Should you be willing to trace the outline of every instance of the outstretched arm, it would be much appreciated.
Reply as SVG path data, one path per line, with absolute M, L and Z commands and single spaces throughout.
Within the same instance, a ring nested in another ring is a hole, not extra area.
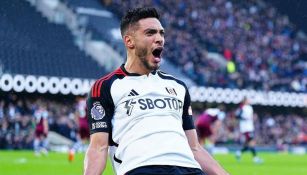
M 90 143 L 84 159 L 84 175 L 101 175 L 106 166 L 108 151 L 108 133 L 103 132 L 99 132 L 91 135 L 90 139 Z
M 194 157 L 198 162 L 201 166 L 202 170 L 208 174 L 209 175 L 229 175 L 219 164 L 199 143 L 197 137 L 196 131 L 195 129 L 191 129 L 189 130 L 185 130 L 185 133 L 187 137 L 190 147 L 193 153 Z

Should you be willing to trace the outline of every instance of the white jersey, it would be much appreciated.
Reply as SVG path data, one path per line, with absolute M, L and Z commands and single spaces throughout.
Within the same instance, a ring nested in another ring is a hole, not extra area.
M 37 124 L 41 123 L 42 124 L 41 122 L 43 121 L 41 120 L 48 119 L 48 111 L 45 109 L 39 109 L 35 111 L 34 114 L 36 124 Z
M 113 166 L 117 174 L 122 175 L 129 171 L 138 167 L 149 165 L 170 165 L 197 168 L 201 167 L 194 158 L 193 154 L 189 146 L 184 130 L 194 129 L 192 115 L 189 111 L 190 105 L 190 96 L 184 83 L 160 71 L 155 71 L 147 75 L 140 75 L 132 73 L 128 73 L 122 65 L 119 69 L 99 80 L 94 84 L 90 95 L 88 99 L 88 119 L 90 123 L 91 134 L 97 132 L 108 132 L 110 135 L 110 147 L 109 152 Z
M 249 132 L 253 132 L 254 130 L 253 112 L 253 109 L 251 105 L 243 105 L 241 109 L 240 120 L 240 124 L 239 122 L 240 128 L 240 132 L 242 133 Z

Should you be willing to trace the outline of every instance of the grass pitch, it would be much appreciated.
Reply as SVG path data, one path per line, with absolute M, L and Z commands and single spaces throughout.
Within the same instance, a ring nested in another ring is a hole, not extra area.
M 48 156 L 37 157 L 30 151 L 0 151 L 0 174 L 3 175 L 80 175 L 82 174 L 84 154 L 76 154 L 75 158 L 73 162 L 69 162 L 67 154 L 57 153 L 50 152 Z M 223 155 L 216 155 L 214 156 L 230 174 L 235 175 L 307 175 L 307 155 L 297 155 L 282 153 L 263 153 L 259 155 L 264 160 L 264 164 L 254 164 L 250 154 L 243 155 L 241 161 L 237 162 L 233 154 Z M 104 175 L 113 175 L 111 164 L 108 162 Z

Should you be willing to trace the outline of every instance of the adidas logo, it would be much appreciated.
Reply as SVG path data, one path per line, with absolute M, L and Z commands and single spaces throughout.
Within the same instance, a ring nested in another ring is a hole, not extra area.
M 140 95 L 133 89 L 132 89 L 129 94 L 128 96 L 135 96 Z

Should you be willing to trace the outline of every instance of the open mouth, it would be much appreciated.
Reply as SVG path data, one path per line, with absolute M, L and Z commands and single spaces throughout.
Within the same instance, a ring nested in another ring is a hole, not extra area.
M 161 57 L 163 49 L 163 47 L 159 47 L 155 49 L 154 49 L 152 53 L 154 57 L 162 58 Z

